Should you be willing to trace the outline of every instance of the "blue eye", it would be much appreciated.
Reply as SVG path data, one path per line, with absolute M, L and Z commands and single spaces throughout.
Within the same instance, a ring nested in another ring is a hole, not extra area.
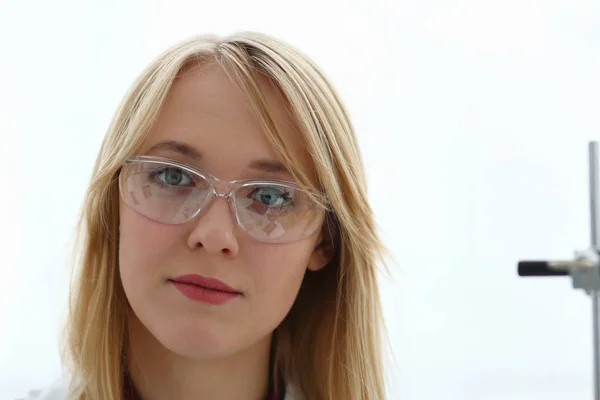
M 158 183 L 162 185 L 171 186 L 191 186 L 194 182 L 190 175 L 182 169 L 173 167 L 165 167 L 154 171 L 151 173 L 151 177 Z
M 269 207 L 280 207 L 294 204 L 293 200 L 288 192 L 277 187 L 269 186 L 264 187 L 258 187 L 254 189 L 249 193 L 248 197 L 254 201 L 261 203 Z

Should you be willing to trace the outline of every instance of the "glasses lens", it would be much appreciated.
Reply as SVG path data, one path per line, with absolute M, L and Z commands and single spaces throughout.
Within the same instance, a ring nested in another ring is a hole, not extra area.
M 155 221 L 168 224 L 179 224 L 187 221 L 198 211 L 210 188 L 210 184 L 201 176 L 176 166 L 161 162 L 135 160 L 125 164 L 120 175 L 121 194 L 124 202 L 141 214 Z
M 319 226 L 320 219 L 324 213 L 311 200 L 308 194 L 302 190 L 282 184 L 262 184 L 260 185 L 248 185 L 237 189 L 235 193 L 235 202 L 240 223 L 249 234 L 257 240 L 264 242 L 287 242 L 299 240 L 313 234 Z

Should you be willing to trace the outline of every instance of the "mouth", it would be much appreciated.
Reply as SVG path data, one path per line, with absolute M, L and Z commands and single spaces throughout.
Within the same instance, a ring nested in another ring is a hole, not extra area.
M 235 293 L 240 294 L 240 292 L 223 282 L 217 279 L 204 277 L 200 275 L 194 274 L 187 275 L 182 275 L 177 277 L 169 280 L 175 283 L 187 284 L 196 286 L 201 287 L 206 289 L 230 293 Z
M 188 275 L 168 280 L 181 294 L 192 300 L 215 305 L 219 305 L 224 304 L 242 295 L 242 293 L 234 289 L 222 282 L 215 279 L 202 277 L 198 275 Z
M 169 282 L 176 285 L 184 285 L 212 291 L 225 293 L 234 294 L 241 294 L 240 292 L 233 290 L 225 290 L 212 287 L 203 285 L 195 284 L 193 283 L 180 281 L 169 279 L 168 282 Z

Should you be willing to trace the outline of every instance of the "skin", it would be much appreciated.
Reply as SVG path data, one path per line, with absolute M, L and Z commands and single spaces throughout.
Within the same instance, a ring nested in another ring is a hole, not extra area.
M 332 255 L 319 230 L 312 236 L 296 242 L 279 244 L 258 242 L 238 227 L 226 198 L 216 198 L 196 219 L 180 225 L 161 224 L 146 218 L 120 200 L 120 242 L 119 259 L 122 284 L 133 312 L 130 321 L 131 344 L 128 356 L 129 371 L 134 384 L 144 400 L 231 399 L 262 400 L 268 391 L 269 356 L 272 332 L 281 323 L 293 304 L 307 270 L 315 271 L 324 267 Z M 291 180 L 291 175 L 281 168 L 272 167 L 282 161 L 266 137 L 257 118 L 253 115 L 246 100 L 233 86 L 218 65 L 211 64 L 202 68 L 192 68 L 176 80 L 156 121 L 144 144 L 142 154 L 166 157 L 193 165 L 223 180 L 266 178 Z M 237 298 L 218 306 L 191 300 L 181 294 L 169 280 L 183 274 L 196 274 L 221 280 L 241 293 Z M 314 178 L 315 172 L 299 138 L 294 133 L 294 124 L 276 92 L 269 82 L 265 80 L 260 82 L 277 126 L 283 133 L 286 141 L 302 160 L 301 167 Z M 166 139 L 184 143 L 201 153 L 201 159 L 170 149 L 149 150 Z M 253 168 L 248 166 L 257 160 L 269 161 L 260 163 Z

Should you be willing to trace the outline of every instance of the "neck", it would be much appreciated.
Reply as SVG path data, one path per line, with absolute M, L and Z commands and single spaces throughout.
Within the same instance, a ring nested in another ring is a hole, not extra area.
M 133 317 L 130 322 L 130 340 L 128 348 L 128 374 L 135 391 L 142 400 L 189 400 L 206 399 L 265 400 L 269 389 L 269 372 L 271 336 L 250 348 L 226 358 L 206 360 L 190 359 L 175 353 L 162 346 L 137 318 Z

